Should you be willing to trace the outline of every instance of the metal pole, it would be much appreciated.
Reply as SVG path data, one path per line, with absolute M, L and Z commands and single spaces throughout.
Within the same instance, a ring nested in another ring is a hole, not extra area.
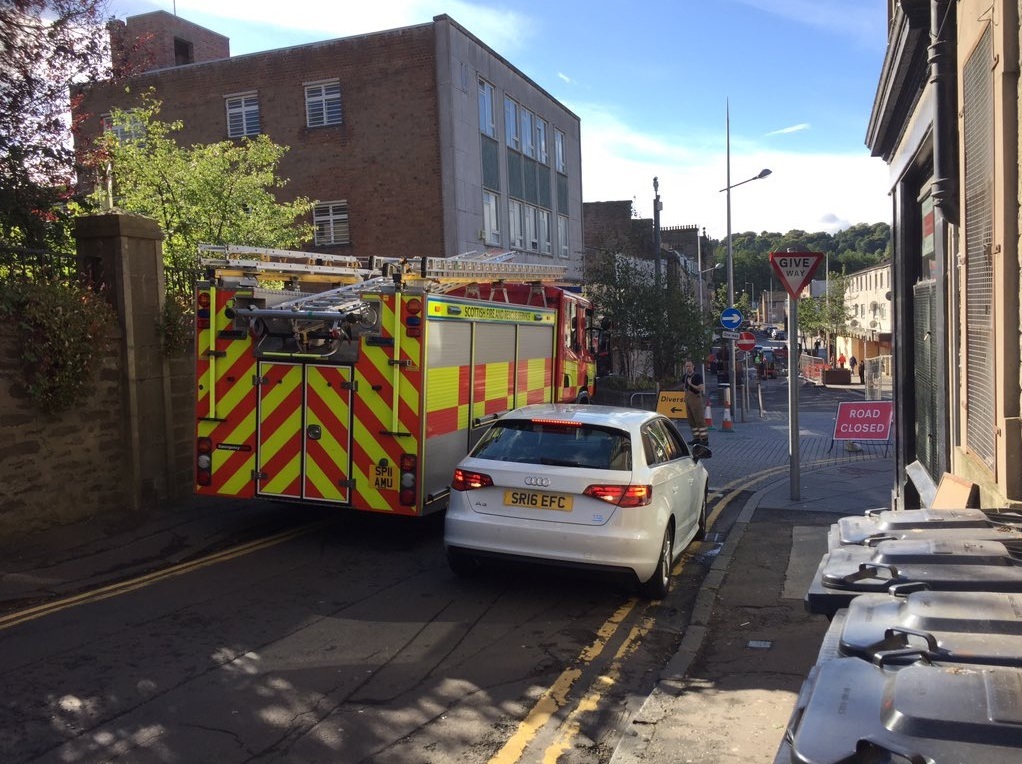
M 661 246 L 660 213 L 661 205 L 658 190 L 658 180 L 655 176 L 653 180 L 653 185 L 655 193 L 654 204 L 654 231 L 655 263 L 655 284 L 658 289 L 661 284 Z
M 788 294 L 788 312 L 789 320 L 787 341 L 789 349 L 788 358 L 789 416 L 790 493 L 790 498 L 795 501 L 800 500 L 799 428 L 798 406 L 799 396 L 799 378 L 797 373 L 793 371 L 791 361 L 795 356 L 796 346 L 796 331 L 798 324 L 798 300 Z
M 726 225 L 727 247 L 726 254 L 728 293 L 728 307 L 734 306 L 734 286 L 731 207 L 731 178 L 730 155 L 730 128 L 729 105 L 727 103 L 726 112 Z M 736 386 L 736 346 L 734 340 L 730 340 L 730 355 L 729 376 L 730 398 L 730 417 L 733 423 L 735 418 Z

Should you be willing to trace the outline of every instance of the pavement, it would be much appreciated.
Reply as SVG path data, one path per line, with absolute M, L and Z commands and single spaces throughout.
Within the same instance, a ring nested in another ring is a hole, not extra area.
M 806 613 L 802 599 L 826 545 L 826 530 L 839 517 L 890 506 L 895 479 L 893 445 L 832 441 L 837 402 L 864 398 L 861 385 L 838 387 L 800 383 L 797 471 L 792 470 L 787 406 L 788 382 L 782 378 L 750 390 L 751 408 L 737 413 L 730 432 L 722 430 L 722 394 L 711 385 L 708 394 L 715 426 L 710 433 L 711 507 L 716 507 L 707 539 L 696 556 L 707 572 L 688 621 L 664 626 L 684 634 L 679 648 L 632 719 L 610 763 L 773 764 L 803 679 L 815 661 L 828 621 Z M 239 544 L 289 532 L 310 519 L 301 509 L 286 514 L 258 502 L 219 502 L 194 498 L 168 511 L 140 514 L 115 514 L 27 535 L 0 539 L 0 629 L 5 619 L 59 599 L 140 576 L 153 575 L 166 566 L 199 559 Z M 725 491 L 736 498 L 723 507 Z

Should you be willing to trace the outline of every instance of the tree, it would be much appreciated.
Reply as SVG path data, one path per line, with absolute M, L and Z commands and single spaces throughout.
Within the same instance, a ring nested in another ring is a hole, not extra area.
M 165 123 L 158 120 L 160 103 L 147 94 L 138 108 L 111 112 L 112 129 L 102 135 L 90 160 L 102 179 L 91 199 L 102 207 L 115 202 L 117 208 L 151 217 L 159 223 L 165 235 L 164 248 L 165 264 L 172 269 L 194 270 L 199 243 L 234 244 L 292 249 L 313 238 L 312 225 L 295 221 L 310 211 L 311 203 L 302 197 L 286 203 L 278 202 L 271 191 L 288 183 L 276 176 L 277 165 L 288 148 L 273 143 L 267 136 L 180 148 L 172 136 L 183 128 L 180 122 Z
M 0 4 L 0 149 L 0 241 L 15 245 L 43 248 L 52 243 L 63 200 L 69 197 L 74 187 L 74 154 L 70 139 L 70 110 L 69 91 L 71 84 L 109 76 L 105 46 L 105 0 L 7 0 Z
M 662 383 L 671 383 L 676 377 L 677 366 L 688 356 L 697 359 L 704 357 L 709 349 L 709 329 L 705 314 L 696 306 L 695 297 L 676 285 L 655 284 L 653 265 L 648 261 L 619 254 L 612 249 L 605 249 L 586 259 L 585 275 L 586 293 L 593 300 L 595 312 L 610 340 L 609 345 L 618 362 L 618 372 L 631 382 L 648 376 Z

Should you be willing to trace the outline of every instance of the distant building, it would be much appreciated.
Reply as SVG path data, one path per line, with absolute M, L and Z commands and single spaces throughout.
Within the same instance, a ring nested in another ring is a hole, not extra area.
M 77 140 L 81 150 L 102 130 L 112 107 L 131 109 L 144 89 L 152 88 L 163 105 L 161 119 L 184 121 L 180 142 L 202 144 L 263 134 L 291 149 L 280 164 L 279 174 L 290 181 L 278 194 L 283 202 L 302 196 L 315 200 L 313 251 L 359 256 L 443 255 L 490 249 L 519 249 L 523 261 L 566 264 L 573 278 L 581 276 L 582 226 L 580 119 L 500 55 L 446 15 L 435 16 L 431 23 L 233 57 L 226 37 L 159 10 L 110 24 L 113 63 L 132 62 L 146 70 L 123 83 L 95 83 L 85 88 L 76 115 L 86 118 Z

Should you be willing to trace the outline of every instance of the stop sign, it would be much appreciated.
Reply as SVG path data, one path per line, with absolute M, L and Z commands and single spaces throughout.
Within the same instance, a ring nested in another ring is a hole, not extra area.
M 740 350 L 748 352 L 754 350 L 756 343 L 754 334 L 750 332 L 746 331 L 741 333 L 740 338 L 736 342 L 736 347 Z

